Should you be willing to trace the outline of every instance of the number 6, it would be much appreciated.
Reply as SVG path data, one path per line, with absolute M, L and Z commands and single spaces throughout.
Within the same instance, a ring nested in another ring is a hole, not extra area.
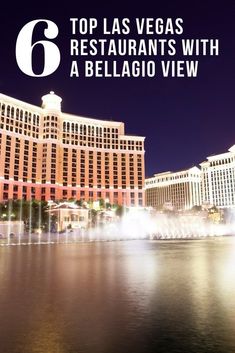
M 36 25 L 41 22 L 45 22 L 47 24 L 47 28 L 44 30 L 44 34 L 47 39 L 53 39 L 57 37 L 59 31 L 57 25 L 53 22 L 49 20 L 43 19 L 39 19 L 28 22 L 21 30 L 18 35 L 16 43 L 16 60 L 19 67 L 22 72 L 32 77 L 42 77 L 47 76 L 53 73 L 58 67 L 60 63 L 60 52 L 57 46 L 52 41 L 44 40 L 38 41 L 32 44 L 32 37 L 33 31 Z M 41 74 L 34 74 L 32 67 L 32 52 L 34 48 L 38 44 L 42 45 L 44 50 L 44 66 L 43 70 Z

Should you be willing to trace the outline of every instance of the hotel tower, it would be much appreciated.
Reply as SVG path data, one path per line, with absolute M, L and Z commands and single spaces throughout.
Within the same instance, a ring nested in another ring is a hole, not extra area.
M 227 152 L 207 157 L 207 161 L 201 162 L 202 178 L 202 191 L 203 203 L 213 205 L 215 205 L 220 208 L 235 208 L 235 145 L 232 145 Z
M 51 92 L 42 97 L 42 107 L 35 106 L 7 96 L 0 93 L 0 202 L 10 199 L 62 200 L 73 199 L 89 201 L 103 199 L 112 204 L 131 206 L 139 206 L 144 205 L 144 177 L 145 173 L 144 166 L 144 137 L 125 135 L 124 123 L 120 122 L 102 120 L 77 116 L 61 112 L 61 98 Z
M 157 208 L 162 208 L 171 206 L 174 210 L 188 210 L 195 206 L 201 205 L 201 173 L 200 169 L 195 166 L 186 170 L 175 172 L 165 172 L 156 174 L 152 177 L 145 180 L 146 194 L 146 202 L 147 206 L 151 206 Z

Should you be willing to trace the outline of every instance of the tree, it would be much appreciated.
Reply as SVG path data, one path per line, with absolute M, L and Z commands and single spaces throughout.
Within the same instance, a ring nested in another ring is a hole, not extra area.
M 117 205 L 116 211 L 115 212 L 116 216 L 122 217 L 124 213 L 125 209 L 123 205 Z
M 88 212 L 90 212 L 90 218 L 92 226 L 95 226 L 97 222 L 97 211 L 93 209 L 92 209 Z
M 202 210 L 202 206 L 194 205 L 191 209 L 191 211 L 196 212 L 200 212 Z
M 105 204 L 105 208 L 107 209 L 111 209 L 111 205 L 112 207 L 111 203 L 107 202 Z
M 83 203 L 83 200 L 79 199 L 81 200 L 76 200 L 75 203 L 77 205 L 81 207 L 82 207 Z
M 105 207 L 105 203 L 104 199 L 100 199 L 99 202 L 100 209 L 103 209 Z
M 209 213 L 218 213 L 219 212 L 217 207 L 215 205 L 210 208 L 208 210 Z

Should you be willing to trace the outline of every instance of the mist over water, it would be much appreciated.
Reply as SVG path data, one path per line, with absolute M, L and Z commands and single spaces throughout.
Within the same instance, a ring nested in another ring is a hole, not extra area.
M 105 225 L 105 226 L 95 228 L 90 230 L 89 235 L 90 239 L 118 240 L 133 239 L 171 239 L 200 238 L 212 236 L 235 235 L 235 222 L 223 223 L 214 223 L 205 217 L 199 214 L 192 215 L 180 214 L 163 214 L 165 213 L 152 214 L 146 211 L 140 210 L 136 210 L 130 211 L 123 216 L 119 221 Z
M 62 232 L 51 231 L 51 221 L 48 217 L 49 230 L 46 232 L 33 232 L 30 226 L 27 232 L 23 232 L 24 225 L 20 222 L 18 226 L 13 225 L 9 220 L 8 224 L 7 235 L 0 240 L 0 246 L 19 245 L 44 244 L 75 243 L 79 242 L 98 241 L 133 240 L 134 239 L 182 239 L 201 238 L 213 236 L 235 235 L 235 226 L 234 217 L 231 218 L 229 222 L 222 222 L 216 223 L 199 213 L 195 214 L 177 213 L 179 214 L 154 213 L 141 209 L 131 209 L 120 218 L 112 218 L 87 229 L 82 228 L 66 229 Z

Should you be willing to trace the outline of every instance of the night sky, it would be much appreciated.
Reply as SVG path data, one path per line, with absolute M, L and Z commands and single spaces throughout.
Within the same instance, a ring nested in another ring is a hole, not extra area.
M 174 171 L 190 167 L 203 161 L 208 155 L 222 153 L 235 143 L 235 116 L 234 112 L 235 100 L 235 59 L 235 12 L 234 1 L 156 1 L 152 2 L 142 1 L 138 6 L 136 1 L 117 2 L 113 3 L 80 1 L 70 2 L 36 2 L 31 1 L 28 5 L 24 2 L 1 4 L 0 39 L 1 44 L 0 67 L 0 92 L 33 104 L 41 105 L 41 96 L 52 90 L 63 98 L 62 108 L 64 112 L 110 120 L 124 121 L 126 125 L 126 133 L 146 136 L 146 176 L 151 176 L 153 173 L 170 170 Z M 200 57 L 198 78 L 113 78 L 69 78 L 69 68 L 71 60 L 69 56 L 69 38 L 71 38 L 70 17 L 94 17 L 99 18 L 128 17 L 132 20 L 136 17 L 174 18 L 182 17 L 184 21 L 184 33 L 181 38 L 218 38 L 220 42 L 220 55 L 216 57 Z M 15 41 L 20 30 L 27 22 L 41 18 L 50 19 L 59 26 L 59 35 L 55 42 L 60 48 L 62 59 L 59 69 L 53 75 L 43 78 L 31 78 L 23 74 L 17 66 L 15 58 Z

